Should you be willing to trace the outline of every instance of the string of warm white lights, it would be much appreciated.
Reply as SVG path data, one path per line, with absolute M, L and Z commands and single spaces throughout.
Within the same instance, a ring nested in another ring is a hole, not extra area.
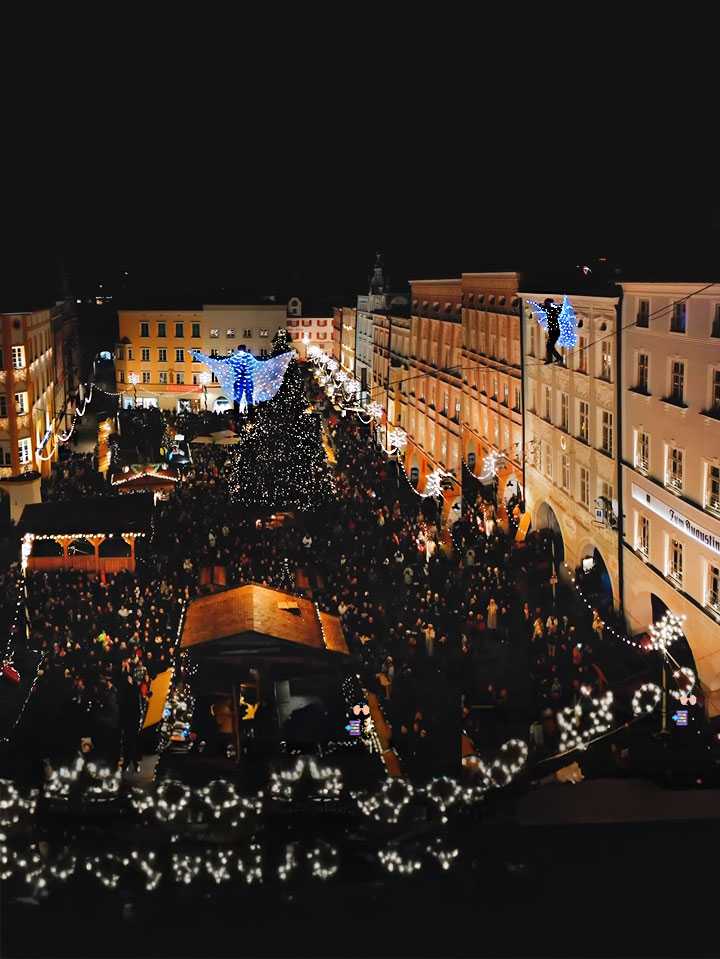
M 632 698 L 632 708 L 634 716 L 639 716 L 653 712 L 661 700 L 662 694 L 661 688 L 655 684 L 651 683 L 645 683 L 636 690 Z
M 606 732 L 612 727 L 612 717 L 613 693 L 609 690 L 599 698 L 592 697 L 590 687 L 581 686 L 576 704 L 559 711 L 557 717 L 560 734 L 560 752 L 586 748 L 589 741 Z

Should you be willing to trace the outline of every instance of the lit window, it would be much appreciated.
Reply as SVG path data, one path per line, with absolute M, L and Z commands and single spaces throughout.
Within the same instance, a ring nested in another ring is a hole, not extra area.
M 602 413 L 602 451 L 612 456 L 613 450 L 613 413 L 603 410 Z
M 682 404 L 684 401 L 684 379 L 685 365 L 683 361 L 676 360 L 672 362 L 671 369 L 671 387 L 669 399 L 673 402 Z
M 563 453 L 561 456 L 561 485 L 564 490 L 569 490 L 570 486 L 570 459 L 568 454 Z
M 228 328 L 226 331 L 226 337 L 229 338 L 235 338 L 236 334 L 236 332 L 234 328 Z
M 180 371 L 175 374 L 176 382 L 177 384 L 182 385 L 184 384 L 184 372 Z
M 587 468 L 581 466 L 579 469 L 579 496 L 581 504 L 589 508 L 589 472 Z
M 142 362 L 150 362 L 150 348 L 143 348 L 141 351 L 141 358 Z
M 671 539 L 670 543 L 669 558 L 669 567 L 667 573 L 668 577 L 675 582 L 677 586 L 682 586 L 683 580 L 683 544 L 679 541 L 675 539 Z
M 143 384 L 149 384 L 151 381 L 151 375 L 150 371 L 143 371 L 142 374 L 142 380 Z
M 610 382 L 612 378 L 612 343 L 611 339 L 604 339 L 601 343 L 601 367 L 600 378 L 606 381 Z
M 587 336 L 579 336 L 576 357 L 577 355 L 576 364 L 577 362 L 576 371 L 587 374 L 588 370 L 588 366 L 587 355 L 588 351 L 587 346 Z
M 650 438 L 648 433 L 641 431 L 636 431 L 635 436 L 635 466 L 638 471 L 648 474 L 649 469 Z
M 210 337 L 213 338 L 219 338 L 220 333 L 218 329 L 211 329 L 210 332 Z
M 650 301 L 642 298 L 638 303 L 638 310 L 636 318 L 636 326 L 646 328 L 649 326 L 650 308 Z
M 262 337 L 268 337 L 269 333 L 268 329 L 260 329 L 259 332 L 259 336 Z
M 547 444 L 545 444 L 545 472 L 548 478 L 551 479 L 553 478 L 553 458 L 552 451 L 551 447 Z
M 243 336 L 246 338 L 251 338 L 252 336 L 252 329 L 245 329 L 243 332 Z M 304 322 L 303 325 L 305 325 Z
M 720 414 L 720 370 L 718 369 L 713 370 L 712 382 L 711 411 L 716 414 Z
M 552 419 L 552 412 L 551 391 L 550 387 L 546 385 L 544 388 L 544 417 L 549 423 Z
M 125 381 L 125 374 L 123 370 L 119 370 L 118 373 L 118 379 L 119 383 L 123 384 Z
M 176 348 L 175 352 L 176 362 L 179 363 L 184 363 L 184 348 Z
M 677 302 L 673 306 L 670 329 L 673 332 L 686 333 L 687 307 L 686 302 Z
M 569 398 L 568 394 L 563 392 L 561 395 L 561 417 L 560 428 L 567 433 L 569 430 Z
M 684 455 L 682 450 L 676 447 L 671 447 L 667 446 L 667 456 L 665 485 L 675 492 L 680 492 L 683 488 L 683 477 Z
M 645 515 L 641 514 L 637 517 L 636 544 L 636 550 L 645 556 L 649 556 L 650 525 L 649 520 Z
M 720 516 L 720 467 L 713 465 L 709 465 L 707 473 L 706 502 L 706 509 Z
M 159 371 L 159 381 L 160 385 L 167 385 L 168 381 L 168 375 L 167 371 Z
M 15 394 L 15 398 L 16 412 L 18 415 L 22 415 L 28 412 L 28 396 L 27 392 L 20 392 Z
M 521 411 L 521 395 L 519 386 L 514 386 L 514 399 L 513 410 L 517 412 Z
M 578 438 L 585 443 L 589 443 L 589 404 L 585 401 L 579 401 L 579 425 Z
M 708 569 L 707 598 L 707 604 L 715 613 L 720 613 L 720 568 L 710 563 Z
M 18 441 L 19 461 L 21 465 L 25 465 L 31 462 L 32 456 L 32 447 L 30 438 L 23 438 Z
M 25 347 L 20 345 L 21 346 L 12 346 L 12 363 L 13 369 L 21 369 L 25 367 Z
M 159 348 L 158 353 L 158 360 L 163 363 L 167 361 L 167 348 Z
M 635 389 L 639 392 L 649 396 L 649 357 L 647 353 L 638 353 L 637 358 L 637 372 L 636 385 Z

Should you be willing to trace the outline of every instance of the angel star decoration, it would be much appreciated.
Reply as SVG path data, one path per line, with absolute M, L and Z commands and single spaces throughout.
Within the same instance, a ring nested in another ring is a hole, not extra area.
M 541 304 L 529 298 L 528 302 L 539 324 L 548 335 L 547 354 L 547 362 L 562 360 L 555 350 L 555 344 L 567 348 L 574 348 L 577 343 L 577 320 L 575 312 L 567 296 L 563 296 L 562 307 L 549 297 Z
M 190 350 L 194 360 L 205 364 L 215 375 L 224 389 L 239 405 L 241 411 L 245 411 L 247 407 L 255 403 L 271 400 L 279 390 L 290 362 L 295 355 L 293 350 L 265 360 L 258 360 L 242 345 L 238 350 L 225 357 L 211 357 L 197 350 Z

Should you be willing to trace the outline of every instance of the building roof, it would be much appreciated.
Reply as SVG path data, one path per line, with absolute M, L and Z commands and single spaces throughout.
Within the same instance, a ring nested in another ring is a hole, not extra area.
M 24 509 L 19 524 L 20 532 L 41 535 L 112 533 L 119 534 L 130 532 L 143 533 L 150 530 L 154 499 L 152 493 L 138 493 L 131 496 L 114 496 L 27 505 Z
M 285 653 L 291 652 L 291 646 L 302 647 L 308 652 L 349 654 L 339 618 L 318 611 L 314 603 L 302 597 L 254 584 L 249 584 L 195 599 L 190 604 L 187 611 L 181 641 L 182 648 L 193 648 L 213 643 L 213 653 L 232 658 L 248 652 Z

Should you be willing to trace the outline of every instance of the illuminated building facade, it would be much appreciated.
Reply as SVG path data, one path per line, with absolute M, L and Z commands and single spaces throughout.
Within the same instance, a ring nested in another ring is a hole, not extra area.
M 623 283 L 622 395 L 623 399 L 622 474 L 625 521 L 623 538 L 625 615 L 634 632 L 646 632 L 649 623 L 659 620 L 666 609 L 686 617 L 684 627 L 713 716 L 720 713 L 720 284 L 696 294 L 703 283 Z

